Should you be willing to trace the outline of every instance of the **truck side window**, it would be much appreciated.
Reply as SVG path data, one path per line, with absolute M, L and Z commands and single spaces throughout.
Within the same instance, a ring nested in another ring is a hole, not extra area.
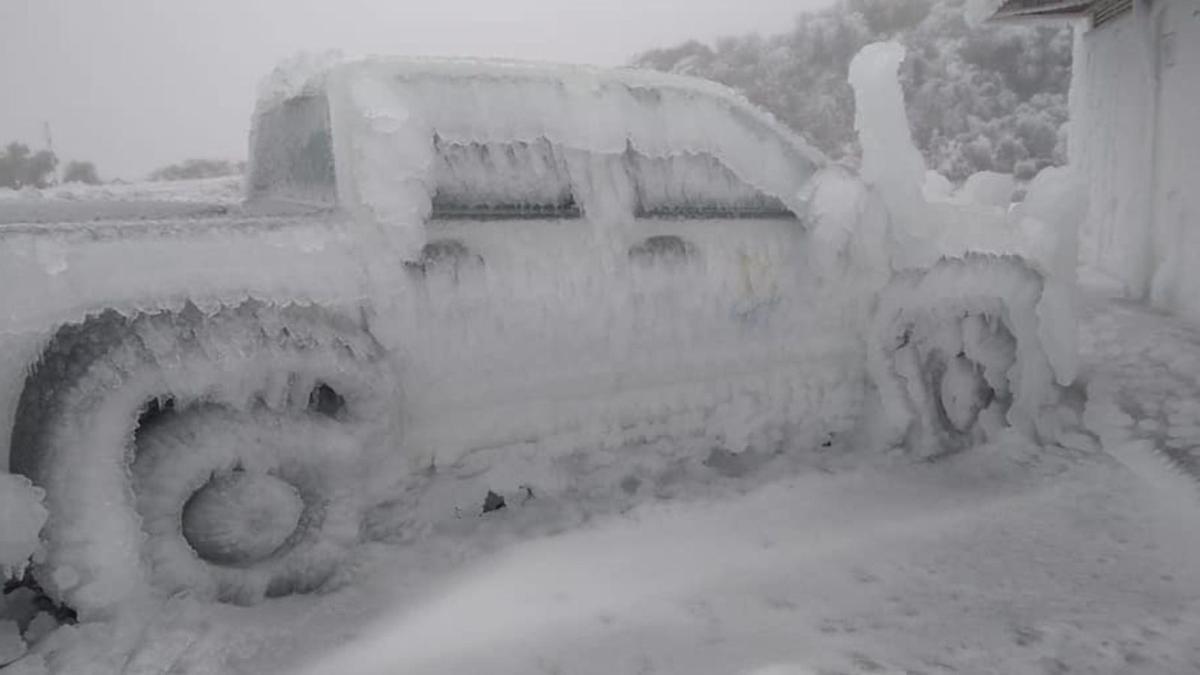
M 481 220 L 513 219 L 555 219 L 578 218 L 581 213 L 572 191 L 565 162 L 556 147 L 546 139 L 501 143 L 449 142 L 435 136 L 434 142 L 436 155 L 433 175 L 435 190 L 432 202 L 432 219 L 454 219 Z
M 722 219 L 762 218 L 790 219 L 795 217 L 780 200 L 766 194 L 744 182 L 714 156 L 703 153 L 692 153 L 660 157 L 647 156 L 630 148 L 626 154 L 627 166 L 636 191 L 637 200 L 634 214 L 639 218 Z

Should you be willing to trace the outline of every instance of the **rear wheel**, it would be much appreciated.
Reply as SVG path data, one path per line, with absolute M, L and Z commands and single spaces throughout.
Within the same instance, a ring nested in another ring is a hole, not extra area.
M 382 360 L 382 351 L 365 329 L 353 322 L 312 307 L 277 308 L 251 302 L 207 314 L 191 307 L 180 312 L 143 315 L 128 319 L 111 312 L 59 331 L 25 385 L 14 428 L 11 467 L 45 488 L 50 518 L 43 532 L 47 557 L 34 569 L 46 590 L 83 613 L 101 613 L 131 595 L 150 590 L 249 604 L 267 596 L 312 591 L 330 582 L 359 538 L 359 522 L 387 448 L 395 389 Z
M 1058 400 L 1054 374 L 1040 337 L 1038 308 L 1043 288 L 1041 276 L 1018 258 L 1010 256 L 970 255 L 943 260 L 929 269 L 900 272 L 880 295 L 874 318 L 874 337 L 868 364 L 881 400 L 886 441 L 928 457 L 954 451 L 995 438 L 1003 429 L 1012 428 L 1036 438 L 1041 416 Z
M 1001 321 L 983 312 L 964 311 L 947 317 L 928 318 L 909 326 L 891 356 L 895 374 L 903 381 L 903 390 L 912 412 L 908 441 L 926 454 L 957 450 L 984 441 L 1006 425 L 1005 417 L 1012 402 L 1008 374 L 1016 360 L 1015 339 Z

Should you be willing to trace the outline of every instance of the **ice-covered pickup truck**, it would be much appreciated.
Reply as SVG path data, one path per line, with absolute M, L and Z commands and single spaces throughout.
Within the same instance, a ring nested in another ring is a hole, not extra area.
M 962 448 L 1008 426 L 1033 435 L 1055 395 L 1053 370 L 1039 340 L 1043 277 L 1017 256 L 974 254 L 941 259 L 925 269 L 899 269 L 871 226 L 893 218 L 872 187 L 836 169 L 797 136 L 731 92 L 710 82 L 646 72 L 448 60 L 373 60 L 280 74 L 266 85 L 254 116 L 245 205 L 50 203 L 0 206 L 0 459 L 44 489 L 49 516 L 32 573 L 49 594 L 86 616 L 101 616 L 133 597 L 176 591 L 233 603 L 313 590 L 337 580 L 349 553 L 372 532 L 372 513 L 412 525 L 517 494 L 565 493 L 582 485 L 629 494 L 646 489 L 663 466 L 706 459 L 639 453 L 653 438 L 701 438 L 724 453 L 802 451 L 857 436 L 926 455 Z

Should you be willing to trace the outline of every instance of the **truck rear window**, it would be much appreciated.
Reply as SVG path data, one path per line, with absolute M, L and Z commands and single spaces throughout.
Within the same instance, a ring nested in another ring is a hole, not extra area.
M 336 200 L 334 161 L 331 143 L 328 103 L 324 96 L 306 96 L 289 100 L 279 106 L 264 113 L 265 117 L 257 127 L 253 155 L 255 159 L 251 174 L 250 187 L 252 195 L 264 195 L 307 202 L 333 204 Z

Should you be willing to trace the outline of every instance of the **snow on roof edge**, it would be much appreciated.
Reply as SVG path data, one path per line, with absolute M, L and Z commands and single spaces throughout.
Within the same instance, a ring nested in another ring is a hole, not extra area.
M 338 50 L 319 53 L 302 53 L 282 62 L 260 82 L 255 109 L 255 115 L 295 98 L 322 92 L 335 72 L 375 69 L 386 69 L 399 76 L 417 76 L 428 75 L 452 78 L 475 78 L 492 79 L 517 78 L 529 81 L 573 81 L 578 84 L 622 85 L 632 89 L 664 89 L 710 97 L 751 114 L 788 141 L 816 164 L 829 164 L 829 158 L 798 132 L 779 121 L 773 114 L 748 100 L 743 94 L 723 84 L 703 78 L 632 67 L 609 67 L 499 58 L 410 56 L 373 56 L 348 58 Z
M 1072 18 L 1086 15 L 1091 9 L 1093 4 L 1092 0 L 1006 0 L 990 14 L 990 20 L 1037 19 L 1053 19 Z
M 366 226 L 384 226 L 394 247 L 415 255 L 424 241 L 423 223 L 431 211 L 435 137 L 453 143 L 500 143 L 541 139 L 598 157 L 621 155 L 631 148 L 655 158 L 694 153 L 711 155 L 745 183 L 781 201 L 797 216 L 807 212 L 806 184 L 815 172 L 832 163 L 804 138 L 728 87 L 697 78 L 637 69 L 462 58 L 375 57 L 350 61 L 336 57 L 296 58 L 277 69 L 264 83 L 251 132 L 251 176 L 256 175 L 258 136 L 277 121 L 271 113 L 302 97 L 320 96 L 327 101 L 336 180 L 336 202 Z M 622 201 L 618 194 L 607 194 L 603 199 L 589 199 L 595 215 Z M 602 178 L 585 188 L 611 191 Z

